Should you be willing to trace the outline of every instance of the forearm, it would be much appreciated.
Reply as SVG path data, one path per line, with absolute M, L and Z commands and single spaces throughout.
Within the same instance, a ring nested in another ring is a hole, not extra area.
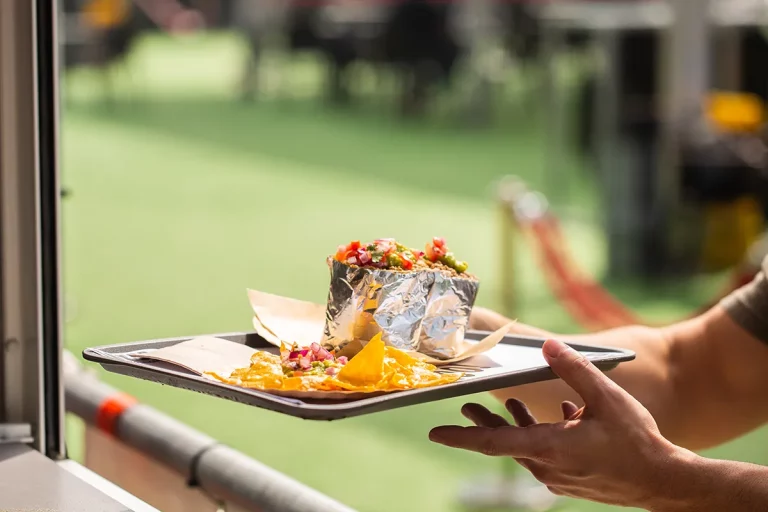
M 726 512 L 730 511 L 755 512 L 768 510 L 768 468 L 751 464 L 704 458 L 682 449 L 658 472 L 663 480 L 655 489 L 649 489 L 650 495 L 646 504 L 640 504 L 652 512 Z
M 662 329 L 642 327 L 627 327 L 605 332 L 578 336 L 561 336 L 525 326 L 519 326 L 518 332 L 527 335 L 558 338 L 562 341 L 611 346 L 633 350 L 637 355 L 636 360 L 622 365 L 606 374 L 641 402 L 654 416 L 663 435 L 677 445 L 697 450 L 714 446 L 748 432 L 768 420 L 768 400 L 761 391 L 768 382 L 765 370 L 768 366 L 768 350 L 738 327 L 721 308 L 715 308 L 701 317 Z M 494 395 L 502 401 L 513 397 L 524 401 L 541 421 L 557 421 L 561 418 L 560 403 L 565 399 L 581 405 L 579 397 L 559 379 L 546 382 L 495 391 Z M 500 315 L 482 310 L 472 321 L 480 327 L 491 327 L 502 319 Z

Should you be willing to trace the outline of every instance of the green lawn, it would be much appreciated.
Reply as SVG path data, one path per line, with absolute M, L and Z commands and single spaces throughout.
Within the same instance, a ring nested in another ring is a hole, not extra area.
M 297 95 L 277 88 L 261 101 L 247 106 L 232 99 L 243 48 L 229 36 L 178 41 L 147 39 L 131 57 L 133 78 L 116 86 L 119 101 L 109 108 L 98 103 L 97 79 L 88 72 L 75 72 L 67 82 L 70 100 L 63 114 L 63 181 L 74 192 L 64 206 L 65 285 L 67 300 L 66 344 L 76 354 L 88 346 L 167 336 L 249 330 L 251 317 L 245 294 L 246 287 L 322 302 L 328 287 L 324 256 L 349 239 L 394 236 L 414 245 L 436 234 L 443 235 L 482 279 L 481 305 L 499 307 L 497 220 L 491 184 L 504 174 L 517 174 L 540 184 L 544 148 L 534 120 L 515 117 L 515 109 L 505 109 L 496 128 L 473 131 L 462 128 L 446 113 L 427 123 L 400 121 L 385 112 L 388 105 L 369 96 L 359 110 L 333 111 L 306 97 L 313 85 L 311 63 L 303 62 L 288 70 Z M 457 483 L 501 468 L 500 461 L 439 448 L 425 437 L 432 425 L 461 421 L 458 399 L 331 423 L 307 422 L 184 391 L 103 373 L 103 379 L 230 445 L 364 512 L 458 510 L 455 499 Z M 527 252 L 518 250 L 520 309 L 515 312 L 523 321 L 561 332 L 577 329 L 549 295 Z M 663 301 L 650 301 L 648 291 L 629 284 L 621 292 L 642 312 L 658 318 L 675 318 L 699 303 L 696 286 L 680 287 L 680 293 Z M 569 221 L 567 229 L 582 264 L 597 275 L 603 268 L 603 241 L 596 226 Z M 763 431 L 721 450 L 717 454 L 768 464 L 768 434 Z M 597 210 L 593 192 L 583 173 L 573 180 L 570 203 L 590 219 Z M 74 455 L 81 453 L 79 422 L 71 420 L 70 444 Z M 573 502 L 567 510 L 587 512 L 600 509 L 590 504 Z M 302 457 L 321 440 L 326 456 Z M 564 155 L 564 168 L 576 173 L 579 168 Z M 394 491 L 403 501 L 390 503 Z M 472 397 L 490 403 L 485 396 Z

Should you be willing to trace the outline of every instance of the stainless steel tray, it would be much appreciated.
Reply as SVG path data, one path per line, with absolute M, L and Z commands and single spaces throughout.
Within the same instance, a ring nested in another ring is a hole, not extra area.
M 319 400 L 301 400 L 273 395 L 262 391 L 237 387 L 213 381 L 172 365 L 130 357 L 131 353 L 170 346 L 192 339 L 187 337 L 136 342 L 90 348 L 83 351 L 86 360 L 101 364 L 107 371 L 198 392 L 305 419 L 318 420 L 335 420 L 450 398 L 553 379 L 554 375 L 541 354 L 544 338 L 507 335 L 499 345 L 487 353 L 459 363 L 457 370 L 470 372 L 457 382 L 437 387 L 392 393 L 360 399 L 339 401 Z M 633 360 L 636 355 L 629 350 L 574 344 L 569 345 L 583 353 L 602 371 L 613 369 L 620 363 Z M 277 351 L 273 346 L 254 333 L 215 334 L 215 336 L 258 349 Z M 480 340 L 489 333 L 467 332 L 467 339 Z

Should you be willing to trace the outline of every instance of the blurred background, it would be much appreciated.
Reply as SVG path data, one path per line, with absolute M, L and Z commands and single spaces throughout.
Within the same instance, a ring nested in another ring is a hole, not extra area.
M 665 1 L 563 2 L 484 0 L 61 0 L 62 91 L 66 345 L 74 354 L 89 346 L 180 335 L 250 330 L 252 321 L 245 288 L 324 303 L 329 276 L 324 257 L 349 240 L 394 237 L 410 246 L 440 235 L 482 280 L 479 304 L 551 331 L 565 334 L 637 322 L 662 324 L 690 316 L 750 277 L 761 258 L 767 194 L 763 101 L 768 97 L 768 46 L 761 26 L 768 18 L 766 2 Z M 443 449 L 427 441 L 427 430 L 438 424 L 461 422 L 458 399 L 325 424 L 303 421 L 180 390 L 104 373 L 102 379 L 229 445 L 363 512 L 492 509 L 497 510 L 607 510 L 588 502 L 549 501 L 515 486 L 516 468 L 499 460 Z M 761 430 L 709 455 L 768 464 L 768 431 Z M 74 458 L 83 457 L 82 425 L 70 417 L 69 444 Z M 475 399 L 498 408 L 488 396 Z

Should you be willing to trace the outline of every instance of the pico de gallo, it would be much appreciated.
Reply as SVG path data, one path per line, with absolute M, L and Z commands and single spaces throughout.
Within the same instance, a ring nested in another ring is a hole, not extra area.
M 391 238 L 378 239 L 369 244 L 363 244 L 359 241 L 353 241 L 346 245 L 339 246 L 334 257 L 336 261 L 350 265 L 383 269 L 391 269 L 412 270 L 416 268 L 438 268 L 442 265 L 451 269 L 460 274 L 465 273 L 468 267 L 467 263 L 456 259 L 453 253 L 449 251 L 443 238 L 435 237 L 430 243 L 426 244 L 426 251 L 420 251 L 409 248 L 397 242 Z
M 302 348 L 295 344 L 290 347 L 281 346 L 281 361 L 283 374 L 288 377 L 298 377 L 306 375 L 337 375 L 343 366 L 347 364 L 348 358 L 344 356 L 335 357 L 334 353 L 325 349 L 317 343 L 313 343 L 308 347 Z
M 360 241 L 352 241 L 349 245 L 339 247 L 334 258 L 339 262 L 362 267 L 370 267 L 384 269 L 398 268 L 411 271 L 422 257 L 424 253 L 420 251 L 415 251 L 397 242 L 393 238 L 376 239 L 373 243 L 363 245 Z

